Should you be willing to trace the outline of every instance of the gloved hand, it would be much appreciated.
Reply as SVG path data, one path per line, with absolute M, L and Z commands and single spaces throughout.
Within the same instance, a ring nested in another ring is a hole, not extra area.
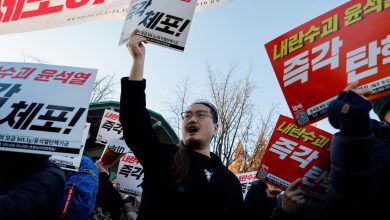
M 348 136 L 364 136 L 369 135 L 371 129 L 369 113 L 372 108 L 371 102 L 367 100 L 355 92 L 351 91 L 344 91 L 339 93 L 338 98 L 330 103 L 328 110 L 328 118 L 331 125 L 335 128 L 340 129 L 341 134 Z

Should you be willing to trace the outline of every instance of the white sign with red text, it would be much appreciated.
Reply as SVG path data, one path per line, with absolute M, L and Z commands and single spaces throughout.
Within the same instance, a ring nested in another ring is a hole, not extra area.
M 128 9 L 129 4 L 132 0 L 6 0 L 4 1 L 0 1 L 0 34 L 7 34 L 38 30 L 78 24 L 88 23 L 92 22 L 114 20 L 125 19 Z M 196 10 L 204 10 L 218 6 L 231 1 L 229 0 L 198 0 L 198 2 Z
M 251 185 L 252 181 L 254 181 L 256 179 L 256 175 L 257 171 L 252 171 L 254 172 L 249 172 L 238 174 L 236 174 L 237 178 L 238 178 L 241 184 L 243 196 L 245 198 L 246 195 Z
M 144 176 L 144 173 L 143 168 L 133 153 L 129 153 L 125 154 L 121 159 L 119 163 L 117 177 L 117 183 L 116 187 L 118 188 L 120 192 L 132 195 L 133 196 L 140 196 L 142 193 L 142 189 L 141 184 L 143 180 Z
M 123 131 L 121 123 L 119 121 L 119 113 L 108 109 L 105 109 L 101 121 L 96 139 L 96 143 L 105 144 L 107 144 L 108 140 L 113 139 L 119 139 L 123 140 Z
M 126 43 L 129 39 L 132 31 L 137 28 L 139 29 L 138 35 L 144 36 L 149 42 L 176 50 L 183 51 L 184 49 L 196 5 L 196 0 L 166 0 L 162 1 L 154 0 L 132 0 L 130 3 L 128 12 L 122 31 L 119 43 L 121 45 Z
M 93 84 L 96 77 L 97 70 L 84 68 L 24 63 L 0 62 L 0 150 L 18 152 L 52 155 L 77 156 L 80 152 L 83 128 L 85 123 L 88 110 L 88 106 Z

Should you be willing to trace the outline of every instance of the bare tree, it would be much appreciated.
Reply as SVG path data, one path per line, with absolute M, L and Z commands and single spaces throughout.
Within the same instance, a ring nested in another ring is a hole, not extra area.
M 211 93 L 211 97 L 218 110 L 220 119 L 219 126 L 219 131 L 214 140 L 213 147 L 213 152 L 220 156 L 224 164 L 228 166 L 234 161 L 234 154 L 238 144 L 240 141 L 244 146 L 248 145 L 254 135 L 253 126 L 256 116 L 254 112 L 254 106 L 251 101 L 250 98 L 254 88 L 254 84 L 250 78 L 252 68 L 245 74 L 245 78 L 237 80 L 233 79 L 236 69 L 235 65 L 231 65 L 225 75 L 218 70 L 215 70 L 208 64 L 207 69 L 209 81 L 209 86 Z
M 273 129 L 275 125 L 274 117 L 277 113 L 276 108 L 278 107 L 275 105 L 273 105 L 270 110 L 266 117 L 261 116 L 261 121 L 259 130 L 258 131 L 257 141 L 255 145 L 254 144 L 254 149 L 250 149 L 251 153 L 248 155 L 250 155 L 248 159 L 246 159 L 246 167 L 244 167 L 243 172 L 256 171 L 257 171 L 265 151 L 265 149 L 268 144 L 273 131 Z
M 184 78 L 180 84 L 173 91 L 176 96 L 175 95 L 175 100 L 167 100 L 166 103 L 168 107 L 170 114 L 168 117 L 168 121 L 170 121 L 170 123 L 174 128 L 179 136 L 181 136 L 181 114 L 189 104 L 189 100 L 191 99 L 192 95 L 192 89 L 190 83 L 189 84 L 190 78 L 189 77 L 185 78 Z
M 33 55 L 27 54 L 23 51 L 23 61 L 26 62 L 30 62 L 42 64 L 50 64 L 50 62 L 46 60 Z
M 91 97 L 90 102 L 96 102 L 106 100 L 108 100 L 112 98 L 112 94 L 115 92 L 115 88 L 114 90 L 116 84 L 114 79 L 114 75 L 112 74 L 108 74 L 110 75 L 106 75 L 100 78 L 97 78 L 94 83 Z
M 254 167 L 258 164 L 258 157 L 263 150 L 269 138 L 269 133 L 272 127 L 272 116 L 275 109 L 273 106 L 267 117 L 259 119 L 259 115 L 255 110 L 254 105 L 251 100 L 251 96 L 255 86 L 250 77 L 252 70 L 251 66 L 249 69 L 242 79 L 237 79 L 233 76 L 237 73 L 236 66 L 232 64 L 225 73 L 214 69 L 207 63 L 208 84 L 210 100 L 215 103 L 219 116 L 219 130 L 212 143 L 212 151 L 217 154 L 225 165 L 229 166 L 235 161 L 234 169 L 238 172 L 244 172 L 255 169 Z M 180 113 L 183 112 L 188 105 L 188 101 L 191 97 L 192 93 L 189 82 L 189 78 L 186 78 L 175 90 L 176 98 L 174 101 L 170 100 L 167 103 L 169 108 L 170 116 L 168 116 L 170 122 L 175 128 L 179 135 L 181 123 Z

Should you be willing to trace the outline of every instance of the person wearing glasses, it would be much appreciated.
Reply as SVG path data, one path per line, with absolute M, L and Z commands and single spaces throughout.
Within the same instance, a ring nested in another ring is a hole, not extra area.
M 190 105 L 188 109 L 182 113 L 182 140 L 178 145 L 161 143 L 151 126 L 149 113 L 146 108 L 145 93 L 146 81 L 143 77 L 143 70 L 145 55 L 144 43 L 148 43 L 144 37 L 135 34 L 139 30 L 134 30 L 127 46 L 134 62 L 129 77 L 121 78 L 120 120 L 123 127 L 124 139 L 144 168 L 143 192 L 137 220 L 150 219 L 184 219 L 188 220 L 197 219 L 209 219 L 218 220 L 241 219 L 243 214 L 243 199 L 241 186 L 237 177 L 224 166 L 218 156 L 210 151 L 210 144 L 213 137 L 218 131 L 218 117 L 217 110 L 213 104 L 204 100 L 199 100 Z

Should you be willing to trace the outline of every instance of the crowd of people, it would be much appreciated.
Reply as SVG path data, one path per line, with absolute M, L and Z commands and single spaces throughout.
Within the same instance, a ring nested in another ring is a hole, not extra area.
M 99 161 L 95 162 L 84 155 L 79 172 L 66 173 L 49 161 L 47 156 L 20 153 L 0 152 L 0 219 L 135 219 L 142 220 L 157 219 L 209 219 L 217 220 L 250 219 L 256 220 L 311 219 L 384 219 L 387 213 L 390 179 L 390 95 L 370 101 L 366 97 L 372 92 L 366 89 L 358 90 L 358 82 L 348 85 L 328 107 L 328 120 L 333 127 L 339 130 L 333 137 L 331 147 L 331 172 L 330 183 L 325 200 L 318 200 L 306 195 L 301 186 L 302 179 L 295 180 L 283 192 L 260 180 L 253 182 L 244 201 L 240 183 L 236 176 L 222 163 L 220 158 L 211 151 L 211 141 L 218 131 L 219 116 L 217 108 L 208 100 L 196 100 L 182 114 L 182 138 L 179 144 L 165 144 L 160 142 L 150 123 L 150 116 L 146 108 L 144 68 L 146 38 L 137 35 L 135 29 L 127 46 L 132 58 L 132 66 L 129 76 L 121 78 L 120 118 L 126 143 L 142 165 L 144 170 L 143 191 L 141 199 L 123 195 L 115 188 L 109 178 L 109 172 Z M 380 121 L 369 118 L 371 109 L 379 116 Z M 139 211 L 126 214 L 136 206 Z

